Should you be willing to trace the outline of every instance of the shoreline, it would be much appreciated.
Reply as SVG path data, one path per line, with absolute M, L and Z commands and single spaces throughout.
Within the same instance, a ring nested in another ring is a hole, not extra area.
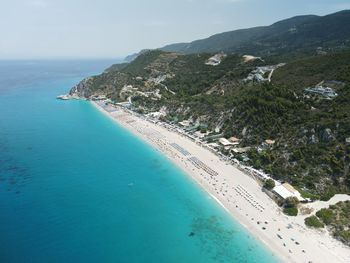
M 280 209 L 262 190 L 257 181 L 234 166 L 226 162 L 210 151 L 184 136 L 174 131 L 170 131 L 165 127 L 150 122 L 122 108 L 107 109 L 96 102 L 90 102 L 94 107 L 121 126 L 163 154 L 173 163 L 200 186 L 216 202 L 238 223 L 263 244 L 278 259 L 282 262 L 350 262 L 350 249 L 324 232 L 306 228 L 303 222 L 304 216 L 290 217 L 283 214 Z

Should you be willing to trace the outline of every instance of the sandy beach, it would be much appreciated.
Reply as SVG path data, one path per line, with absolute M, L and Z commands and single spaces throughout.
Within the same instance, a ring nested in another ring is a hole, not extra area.
M 208 149 L 184 136 L 179 132 L 148 121 L 122 108 L 116 108 L 109 106 L 105 106 L 103 102 L 91 102 L 95 107 L 134 134 L 145 141 L 164 154 L 194 180 L 236 220 L 244 226 L 254 236 L 265 244 L 272 252 L 278 258 L 283 262 L 350 262 L 350 249 L 331 237 L 325 230 L 315 230 L 307 228 L 304 224 L 305 216 L 289 217 L 283 214 L 281 210 L 262 190 L 261 185 L 253 178 L 235 166 L 226 162 Z M 316 201 L 312 206 L 317 207 L 324 207 Z M 348 195 L 339 199 L 348 199 Z

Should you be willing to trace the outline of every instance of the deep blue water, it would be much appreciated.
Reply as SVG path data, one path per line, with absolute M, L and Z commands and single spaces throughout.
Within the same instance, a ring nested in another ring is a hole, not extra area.
M 111 61 L 1 61 L 0 66 L 0 262 L 109 262 L 146 263 L 197 262 L 203 263 L 216 262 L 276 262 L 271 253 L 236 223 L 190 179 L 156 151 L 108 119 L 87 102 L 79 101 L 58 101 L 54 97 L 65 92 L 83 77 L 100 72 L 112 63 Z M 188 236 L 192 231 L 195 236 Z

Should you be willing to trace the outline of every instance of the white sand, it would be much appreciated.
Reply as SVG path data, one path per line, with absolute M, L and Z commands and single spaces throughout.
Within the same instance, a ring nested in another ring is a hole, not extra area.
M 303 222 L 304 216 L 290 217 L 283 214 L 278 206 L 261 190 L 261 186 L 251 177 L 232 165 L 226 163 L 207 149 L 197 144 L 186 137 L 174 131 L 170 131 L 162 126 L 147 121 L 119 108 L 115 111 L 105 110 L 95 102 L 93 103 L 96 107 L 119 124 L 147 142 L 164 154 L 172 161 L 183 170 L 201 186 L 236 220 L 246 227 L 248 231 L 260 240 L 279 258 L 284 262 L 324 262 L 328 263 L 345 262 L 350 262 L 350 249 L 334 239 L 324 230 L 319 231 L 306 228 Z M 210 175 L 202 169 L 201 164 L 205 164 L 208 168 L 203 167 L 209 171 L 218 175 Z M 188 159 L 193 156 L 202 163 L 195 164 Z
M 345 201 L 350 200 L 350 196 L 348 195 L 342 194 L 338 194 L 334 196 L 328 201 L 320 201 L 312 203 L 305 205 L 307 207 L 313 209 L 313 213 L 314 213 L 323 208 L 327 208 L 331 205 L 333 205 L 341 201 Z

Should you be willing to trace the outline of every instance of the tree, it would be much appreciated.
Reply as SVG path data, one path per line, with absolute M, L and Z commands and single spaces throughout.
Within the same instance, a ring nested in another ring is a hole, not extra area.
M 324 223 L 328 225 L 329 224 L 333 221 L 335 216 L 334 215 L 333 211 L 330 209 L 324 208 L 316 212 L 316 216 L 321 219 Z
M 267 179 L 264 183 L 263 187 L 267 189 L 268 190 L 272 190 L 275 186 L 275 181 L 272 179 Z
M 284 213 L 290 216 L 297 216 L 298 212 L 298 208 L 296 207 L 285 207 L 283 210 Z
M 284 206 L 288 208 L 292 208 L 297 207 L 297 206 L 299 203 L 299 201 L 297 197 L 291 196 L 292 197 L 287 197 L 284 202 Z
M 304 220 L 306 225 L 310 227 L 319 228 L 323 228 L 324 226 L 324 224 L 314 215 L 309 217 L 308 217 Z
M 297 206 L 299 202 L 298 198 L 294 197 L 287 197 L 284 201 L 284 207 L 283 212 L 288 215 L 291 216 L 296 216 L 298 214 L 298 210 Z

